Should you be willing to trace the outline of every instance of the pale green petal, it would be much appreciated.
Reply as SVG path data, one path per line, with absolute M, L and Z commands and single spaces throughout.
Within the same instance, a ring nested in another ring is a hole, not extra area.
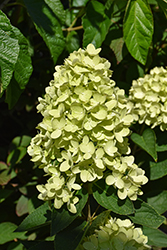
M 107 185 L 113 185 L 115 183 L 115 179 L 112 175 L 108 175 L 106 178 L 106 180 L 105 180 Z
M 87 53 L 92 56 L 94 56 L 100 53 L 101 49 L 102 48 L 95 49 L 94 45 L 93 44 L 89 44 L 86 49 Z
M 69 165 L 68 161 L 63 161 L 65 162 L 61 163 L 60 167 L 60 171 L 63 172 L 68 171 L 66 170 L 70 169 L 71 166 Z
M 119 189 L 117 193 L 119 198 L 122 200 L 124 200 L 127 196 L 128 194 L 126 189 Z
M 115 186 L 120 189 L 122 189 L 124 186 L 124 181 L 120 178 L 119 177 L 115 183 Z
M 57 129 L 51 133 L 51 137 L 52 139 L 56 139 L 60 137 L 62 133 L 63 132 L 59 129 Z
M 113 141 L 109 141 L 105 144 L 104 148 L 105 152 L 110 156 L 114 156 L 114 153 L 116 153 L 118 149 L 117 150 L 117 146 L 116 148 Z
M 72 104 L 71 107 L 72 113 L 72 117 L 79 120 L 83 119 L 83 118 L 85 114 L 85 112 L 82 106 L 78 104 Z
M 54 202 L 54 206 L 56 209 L 60 209 L 62 207 L 63 203 L 64 202 L 60 199 L 56 197 L 55 196 Z

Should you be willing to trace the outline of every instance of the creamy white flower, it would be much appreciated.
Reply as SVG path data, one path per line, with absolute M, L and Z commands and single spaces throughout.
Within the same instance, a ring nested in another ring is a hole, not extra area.
M 167 99 L 167 69 L 166 69 L 162 67 L 156 67 L 150 71 L 150 74 L 147 74 L 142 78 L 137 79 L 132 82 L 132 86 L 129 92 L 129 98 L 131 102 L 132 102 L 134 106 L 133 111 L 134 118 L 141 124 L 141 123 L 145 123 L 152 128 L 157 127 L 155 126 L 160 126 L 160 129 L 163 131 L 167 129 L 167 111 L 166 107 Z

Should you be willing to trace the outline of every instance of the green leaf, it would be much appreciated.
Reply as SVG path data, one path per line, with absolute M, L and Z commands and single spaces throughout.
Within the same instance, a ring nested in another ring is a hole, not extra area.
M 88 193 L 87 195 L 86 190 L 82 189 L 75 195 L 79 198 L 79 203 L 76 204 L 77 212 L 76 214 L 72 214 L 68 211 L 66 207 L 64 209 L 64 205 L 61 209 L 53 209 L 52 215 L 51 230 L 51 236 L 54 235 L 65 228 L 70 224 L 71 224 L 74 219 L 80 214 L 84 207 L 86 203 L 88 198 Z
M 13 75 L 13 72 L 15 68 L 15 65 L 17 61 L 19 53 L 19 49 L 20 51 L 18 40 L 13 30 L 13 26 L 11 25 L 9 20 L 4 13 L 0 10 L 0 68 L 1 72 L 0 79 L 0 94 L 2 94 L 9 84 L 11 79 Z
M 4 222 L 0 224 L 0 245 L 2 245 L 7 242 L 14 240 L 16 238 L 22 239 L 26 239 L 27 238 L 24 234 L 26 233 L 22 233 L 14 232 L 14 231 L 17 227 L 18 226 L 10 222 Z
M 162 152 L 167 151 L 167 131 L 161 131 L 157 126 L 156 131 L 156 136 L 157 140 L 156 145 L 156 151 L 158 152 Z
M 162 152 L 167 151 L 167 144 L 163 145 L 157 145 L 156 143 L 156 151 L 158 152 Z
M 167 234 L 166 234 L 161 231 L 157 229 L 153 229 L 145 226 L 144 225 L 143 230 L 144 235 L 148 236 L 148 243 L 146 244 L 154 246 L 161 248 L 162 247 L 167 247 Z
M 1 162 L 0 163 L 0 185 L 5 185 L 9 182 L 11 178 L 11 173 L 10 175 L 9 167 L 5 164 L 7 163 Z
M 27 213 L 28 213 L 28 198 L 23 195 L 21 195 L 17 203 L 16 208 L 16 214 L 19 216 L 21 216 Z
M 19 147 L 19 146 L 22 147 L 26 147 L 30 144 L 31 138 L 30 136 L 24 135 L 22 136 L 18 136 L 13 139 L 10 145 L 10 149 L 9 147 L 10 152 Z
M 100 180 L 96 182 L 95 182 L 93 186 L 93 196 L 98 203 L 105 208 L 110 210 L 118 214 L 122 215 L 126 215 L 134 213 L 134 210 L 132 202 L 128 198 L 124 200 L 120 200 L 117 195 L 116 192 L 116 188 L 115 190 L 112 186 L 108 186 L 105 182 L 104 180 Z
M 19 163 L 27 153 L 27 151 L 25 147 L 19 147 L 17 148 L 10 153 L 7 158 L 7 164 L 8 164 L 13 167 L 14 165 Z
M 53 58 L 55 64 L 59 56 L 62 52 L 65 46 L 65 41 L 62 30 L 62 23 L 64 20 L 64 11 L 61 2 L 57 0 L 58 1 L 51 1 L 47 0 L 45 4 L 45 0 L 24 0 L 24 2 L 31 17 L 39 34 L 40 34 L 48 47 Z M 54 6 L 54 10 L 52 10 L 52 6 Z M 62 12 L 62 15 L 59 14 Z
M 111 23 L 110 19 L 105 13 L 105 6 L 101 3 L 97 1 L 93 0 L 95 1 L 90 1 L 87 7 L 87 9 L 86 13 L 82 19 L 82 22 L 84 30 L 83 43 L 83 47 L 85 47 L 90 43 L 94 44 L 96 48 L 100 47 L 106 36 Z
M 60 0 L 53 0 L 55 1 L 51 0 L 44 0 L 45 2 L 53 12 L 55 15 L 57 19 L 61 20 L 61 23 L 64 23 L 65 22 L 66 14 L 62 4 Z
M 79 38 L 77 33 L 76 31 L 72 31 L 67 35 L 66 40 L 66 49 L 67 49 L 69 53 L 71 53 L 76 50 L 78 50 L 80 46 L 79 42 Z
M 47 250 L 52 250 L 56 249 L 54 247 L 54 242 L 50 241 L 21 241 L 21 243 L 27 248 L 25 249 L 32 250 L 44 250 L 49 249 Z
M 11 242 L 8 248 L 6 249 L 9 250 L 23 250 L 23 246 L 20 242 L 20 239 L 19 242 Z
M 144 65 L 146 64 L 148 52 L 149 48 L 151 44 L 153 32 L 153 18 L 152 13 L 148 4 L 146 0 L 129 0 L 128 5 L 125 12 L 124 22 L 123 23 L 124 39 L 127 47 L 132 56 L 137 60 Z
M 75 221 L 71 224 L 71 225 L 62 231 L 57 234 L 56 233 L 55 240 L 55 249 L 62 250 L 68 249 L 69 250 L 75 250 L 76 248 L 79 244 L 81 240 L 84 235 L 87 228 L 87 226 L 86 228 L 87 222 L 85 221 L 83 221 L 79 219 Z
M 165 218 L 166 217 L 161 216 L 153 207 L 139 199 L 134 203 L 135 207 L 135 214 L 128 217 L 134 222 L 134 223 L 146 226 L 153 228 L 157 228 L 164 222 Z
M 156 211 L 160 214 L 162 214 L 167 211 L 167 192 L 166 190 L 162 190 L 164 191 L 160 191 L 162 192 L 153 196 L 152 192 L 148 193 L 147 196 L 148 197 L 147 200 L 148 204 L 155 208 Z
M 97 216 L 93 221 L 88 229 L 87 234 L 88 235 L 92 235 L 94 233 L 95 229 L 97 229 L 100 227 L 98 226 L 104 225 L 107 221 L 109 217 L 111 211 L 109 210 L 105 210 L 107 211 L 104 211 Z
M 131 136 L 131 140 L 144 150 L 150 155 L 152 156 L 155 161 L 157 161 L 156 143 L 156 138 L 155 134 L 153 130 L 148 128 L 144 131 L 142 136 L 138 135 L 139 134 L 133 133 Z
M 6 201 L 6 197 L 7 198 L 14 192 L 11 190 L 5 189 L 1 189 L 0 192 L 0 203 L 2 203 L 5 199 Z
M 12 27 L 16 37 L 17 37 L 20 48 L 19 53 L 15 67 L 14 76 L 21 90 L 23 90 L 28 82 L 33 70 L 31 59 L 29 52 L 28 41 L 18 29 L 14 27 Z
M 160 7 L 164 13 L 167 19 L 167 1 L 165 0 L 157 0 L 158 3 Z
M 46 203 L 45 203 L 39 207 L 33 212 L 26 217 L 19 226 L 16 231 L 16 232 L 29 231 L 43 226 L 47 225 L 51 223 L 51 212 L 47 201 Z
M 9 109 L 12 109 L 17 102 L 23 91 L 24 90 L 21 90 L 19 85 L 15 79 L 13 77 L 12 79 L 6 90 L 6 97 L 5 101 L 8 105 Z
M 150 180 L 155 180 L 160 178 L 166 175 L 167 175 L 167 160 L 162 161 L 157 163 L 153 162 L 150 162 Z

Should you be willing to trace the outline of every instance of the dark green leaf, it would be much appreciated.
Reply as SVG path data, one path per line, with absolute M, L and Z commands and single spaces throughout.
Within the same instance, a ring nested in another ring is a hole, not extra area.
M 14 192 L 11 190 L 5 189 L 1 189 L 0 192 L 0 204 L 2 202 L 12 194 Z
M 9 182 L 11 178 L 11 173 L 10 175 L 9 167 L 5 164 L 7 163 L 1 162 L 0 163 L 0 185 L 5 185 Z
M 42 37 L 48 47 L 53 58 L 55 64 L 59 56 L 62 52 L 65 46 L 65 42 L 62 30 L 61 23 L 62 22 L 64 18 L 64 14 L 61 3 L 60 1 L 57 0 L 56 3 L 52 1 L 47 0 L 45 4 L 45 0 L 24 0 L 24 2 L 33 21 L 37 30 Z M 54 10 L 51 9 L 51 6 L 55 6 Z M 62 10 L 62 16 L 59 15 Z
M 0 245 L 1 245 L 7 242 L 11 241 L 16 238 L 23 239 L 27 238 L 24 234 L 26 233 L 14 232 L 14 231 L 17 227 L 18 226 L 10 222 L 4 222 L 0 224 Z
M 80 199 L 78 204 L 76 204 L 77 212 L 76 214 L 72 214 L 67 210 L 66 206 L 58 210 L 57 209 L 53 209 L 52 215 L 51 232 L 51 236 L 54 235 L 65 228 L 70 224 L 71 224 L 74 219 L 80 214 L 86 203 L 88 198 L 88 193 L 87 195 L 86 190 L 82 189 L 77 193 L 77 197 Z
M 11 166 L 15 166 L 13 165 L 18 164 L 27 153 L 27 151 L 25 147 L 19 147 L 15 149 L 8 155 L 7 161 L 7 165 L 8 164 Z
M 148 204 L 155 208 L 156 211 L 160 214 L 161 214 L 167 211 L 167 191 L 165 190 L 163 191 L 160 192 L 162 193 L 157 194 L 153 196 L 154 195 L 151 195 L 152 193 L 150 192 L 150 196 L 148 193 L 147 197 L 148 196 L 147 200 Z
M 12 79 L 6 90 L 6 97 L 5 101 L 8 105 L 9 109 L 12 109 L 17 102 L 19 98 L 23 91 L 23 90 L 20 89 L 19 85 L 15 79 L 13 77 Z
M 21 243 L 27 248 L 25 249 L 32 250 L 54 250 L 54 242 L 48 241 L 21 241 Z
M 106 36 L 108 32 L 111 22 L 109 18 L 105 13 L 105 6 L 101 3 L 97 1 L 92 1 L 88 4 L 86 13 L 82 19 L 82 22 L 84 30 L 83 43 L 83 47 L 86 47 L 89 43 L 93 43 L 94 44 L 96 48 L 100 47 Z
M 155 134 L 153 130 L 148 128 L 144 131 L 142 136 L 138 135 L 139 134 L 133 133 L 131 136 L 131 140 L 144 150 L 150 155 L 152 156 L 155 161 L 157 161 L 156 143 L 156 138 Z
M 68 249 L 69 250 L 75 250 L 78 245 L 80 242 L 85 233 L 87 226 L 86 228 L 87 223 L 88 222 L 84 221 L 77 219 L 79 220 L 74 221 L 71 225 L 62 231 L 57 234 L 56 233 L 55 240 L 55 249 L 62 250 Z
M 19 86 L 21 90 L 25 88 L 26 84 L 27 84 L 32 73 L 33 68 L 32 67 L 31 59 L 28 48 L 28 44 L 27 40 L 23 35 L 17 28 L 13 27 L 12 27 L 16 37 L 17 37 L 20 48 L 18 57 L 17 61 L 15 65 L 15 69 L 14 74 L 15 79 L 19 85 Z
M 158 3 L 164 13 L 167 19 L 167 1 L 165 0 L 157 0 Z
M 51 211 L 49 207 L 48 202 L 45 203 L 39 207 L 33 212 L 26 217 L 19 226 L 16 231 L 18 232 L 25 231 L 29 231 L 39 227 L 47 225 L 51 223 Z
M 0 185 L 6 185 L 11 179 L 11 174 L 9 170 L 2 170 L 4 171 L 0 172 Z
M 167 151 L 167 145 L 166 144 L 164 145 L 156 145 L 156 151 L 158 152 L 162 152 Z
M 146 226 L 153 228 L 157 228 L 164 222 L 165 218 L 166 217 L 161 216 L 153 207 L 146 203 L 138 199 L 139 200 L 134 203 L 135 207 L 135 214 L 133 216 L 129 216 L 129 217 L 134 223 Z
M 161 231 L 157 229 L 153 229 L 145 226 L 144 225 L 143 230 L 144 235 L 148 236 L 148 244 L 152 246 L 155 246 L 160 248 L 163 247 L 167 247 L 167 234 L 166 234 Z
M 124 200 L 120 200 L 117 195 L 116 192 L 116 188 L 115 190 L 112 186 L 108 186 L 105 182 L 104 180 L 102 180 L 95 182 L 95 184 L 93 186 L 93 196 L 98 203 L 105 208 L 110 210 L 118 214 L 122 215 L 126 215 L 134 213 L 134 210 L 132 202 L 128 198 Z
M 69 53 L 71 53 L 76 50 L 78 50 L 80 46 L 79 42 L 79 38 L 77 34 L 77 32 L 73 31 L 72 31 L 67 35 L 66 42 L 66 47 Z
M 153 18 L 152 13 L 148 4 L 146 0 L 129 0 L 128 5 L 125 12 L 124 23 L 123 22 L 124 38 L 125 42 L 129 51 L 134 58 L 144 65 L 146 64 L 148 52 L 152 39 L 153 31 Z
M 153 162 L 150 162 L 150 180 L 155 180 L 160 178 L 166 175 L 167 175 L 167 160 L 162 161 L 157 163 Z
M 4 13 L 0 10 L 0 67 L 1 71 L 0 80 L 0 93 L 4 93 L 3 92 L 7 87 L 9 84 L 13 74 L 14 68 L 15 70 L 15 65 L 17 61 L 19 53 L 19 49 L 20 51 L 18 40 L 13 30 L 13 26 L 11 25 L 9 20 Z

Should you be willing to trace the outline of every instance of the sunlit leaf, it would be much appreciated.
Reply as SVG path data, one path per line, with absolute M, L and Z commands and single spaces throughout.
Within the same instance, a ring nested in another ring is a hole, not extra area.
M 7 87 L 8 86 L 13 75 L 13 70 L 14 72 L 15 67 L 18 57 L 20 48 L 19 45 L 18 38 L 16 37 L 11 24 L 9 20 L 4 13 L 0 10 L 0 67 L 1 71 L 0 80 L 0 93 L 4 93 L 3 92 Z
M 10 222 L 4 222 L 0 224 L 0 245 L 4 244 L 5 243 L 13 240 L 17 238 L 21 239 L 25 239 L 28 238 L 24 235 L 25 233 L 21 232 L 23 233 L 18 232 L 14 232 L 17 227 L 18 226 Z
M 127 47 L 132 56 L 137 60 L 144 65 L 145 65 L 147 58 L 149 48 L 151 44 L 153 32 L 153 18 L 152 13 L 148 4 L 146 0 L 129 0 L 128 5 L 126 9 L 125 14 L 123 26 L 124 34 L 124 39 Z

